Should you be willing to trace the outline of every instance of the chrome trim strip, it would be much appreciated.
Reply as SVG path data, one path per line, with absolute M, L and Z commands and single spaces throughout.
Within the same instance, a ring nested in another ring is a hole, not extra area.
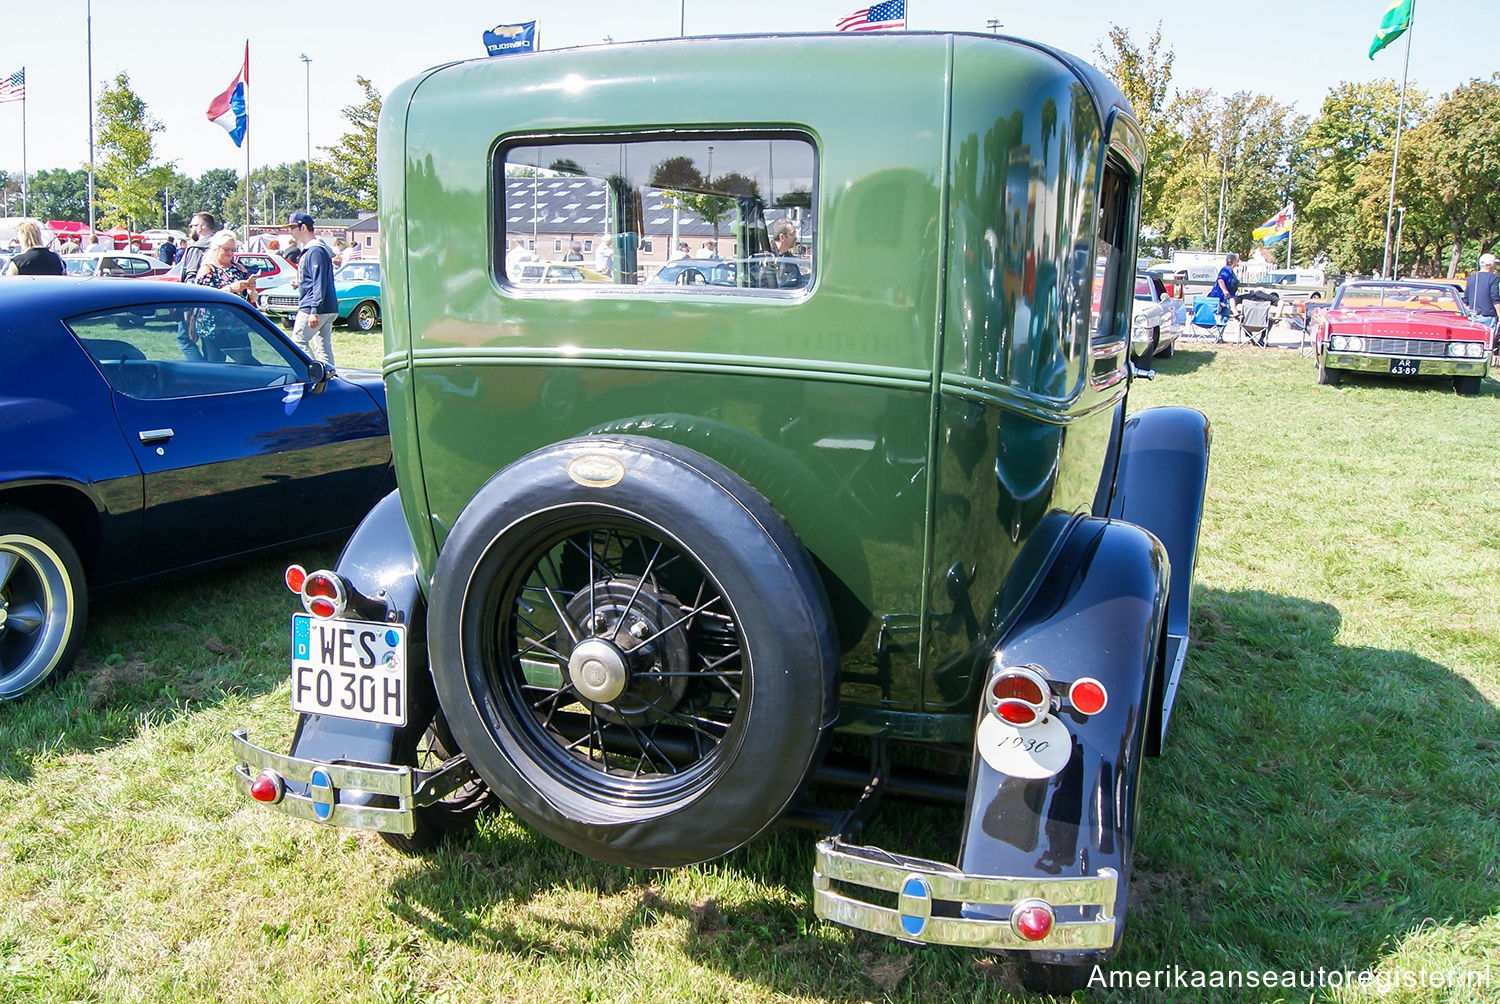
M 814 903 L 816 915 L 828 921 L 906 941 L 967 947 L 1036 950 L 1113 948 L 1116 932 L 1114 912 L 1118 875 L 1112 868 L 1102 868 L 1096 876 L 1047 878 L 968 875 L 947 864 L 891 854 L 880 849 L 847 844 L 835 837 L 826 837 L 817 844 L 814 877 Z M 850 890 L 834 889 L 833 882 L 859 886 L 900 895 L 914 879 L 920 879 L 930 891 L 930 899 L 961 906 L 965 904 L 1007 908 L 1028 899 L 1040 899 L 1052 906 L 1099 907 L 1098 916 L 1089 920 L 1057 922 L 1045 939 L 1026 941 L 1012 927 L 1009 918 L 922 916 L 920 924 L 904 925 L 901 910 L 863 901 Z

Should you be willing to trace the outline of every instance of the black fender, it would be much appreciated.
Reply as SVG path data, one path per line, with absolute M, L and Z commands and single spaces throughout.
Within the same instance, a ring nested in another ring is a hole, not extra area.
M 1144 527 L 1165 545 L 1173 569 L 1164 642 L 1157 656 L 1157 701 L 1153 709 L 1151 753 L 1156 754 L 1164 740 L 1184 660 L 1189 633 L 1192 585 L 1206 490 L 1211 432 L 1207 418 L 1196 410 L 1176 406 L 1144 410 L 1125 421 L 1115 488 L 1109 511 L 1110 517 Z
M 1155 675 L 1153 667 L 1168 598 L 1170 565 L 1164 545 L 1141 527 L 1088 516 L 1075 521 L 1018 618 L 994 649 L 994 658 L 1001 666 L 1037 666 L 1058 692 L 1080 677 L 1091 677 L 1105 685 L 1109 700 L 1102 712 L 1085 718 L 1065 706 L 1053 714 L 1072 740 L 1066 763 L 1053 775 L 1034 780 L 999 771 L 981 753 L 982 734 L 977 729 L 959 868 L 966 874 L 1048 878 L 1097 876 L 1103 867 L 1115 868 L 1118 884 L 1114 913 L 1116 946 L 1123 927 L 1130 872 L 1140 767 L 1145 751 Z M 1082 965 L 1107 958 L 1114 948 L 1026 953 L 1034 961 Z M 1056 906 L 1058 920 L 1095 919 L 1078 907 Z M 988 917 L 994 908 L 966 905 L 965 916 Z M 980 702 L 979 716 L 990 714 Z
M 384 764 L 405 763 L 437 710 L 437 700 L 426 658 L 426 599 L 420 587 L 417 559 L 396 490 L 383 497 L 357 527 L 340 556 L 336 571 L 346 579 L 355 593 L 350 614 L 366 619 L 405 623 L 408 627 L 408 725 L 401 727 L 362 722 L 325 715 L 300 714 L 292 742 L 292 756 L 334 763 L 348 760 Z

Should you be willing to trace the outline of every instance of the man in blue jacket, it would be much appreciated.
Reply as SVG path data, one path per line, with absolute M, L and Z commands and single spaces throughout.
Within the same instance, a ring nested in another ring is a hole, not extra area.
M 292 239 L 301 250 L 298 266 L 300 299 L 292 333 L 292 339 L 310 355 L 332 367 L 331 327 L 338 313 L 338 303 L 333 280 L 334 267 L 330 248 L 316 235 L 314 219 L 307 212 L 298 211 L 291 214 L 288 221 Z

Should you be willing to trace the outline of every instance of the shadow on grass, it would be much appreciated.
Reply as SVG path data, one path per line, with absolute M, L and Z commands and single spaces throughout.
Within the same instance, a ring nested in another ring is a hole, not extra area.
M 1215 354 L 1217 347 L 1211 341 L 1199 340 L 1186 340 L 1178 338 L 1173 354 L 1165 358 L 1158 356 L 1153 359 L 1151 367 L 1160 376 L 1190 373 L 1213 364 Z
M 1413 395 L 1434 394 L 1452 396 L 1456 394 L 1455 386 L 1451 377 L 1420 377 L 1410 378 L 1396 377 L 1375 373 L 1345 371 L 1340 374 L 1340 386 L 1388 390 L 1394 394 L 1409 394 Z M 1500 384 L 1493 376 L 1482 379 L 1476 398 L 1500 398 Z
M 1328 604 L 1254 591 L 1198 590 L 1194 638 L 1165 756 L 1146 764 L 1127 935 L 1112 969 L 1137 971 L 1180 964 L 1208 970 L 1371 968 L 1405 934 L 1423 925 L 1479 923 L 1500 908 L 1500 893 L 1488 880 L 1494 818 L 1488 796 L 1500 783 L 1500 714 L 1465 678 L 1414 653 L 1339 645 L 1341 615 Z M 730 892 L 714 901 L 664 891 L 656 875 L 583 859 L 508 819 L 448 844 L 391 886 L 394 913 L 431 935 L 522 957 L 536 952 L 602 963 L 630 950 L 636 933 L 669 915 L 683 921 L 681 950 L 694 961 L 790 996 L 812 994 L 823 999 L 992 999 L 1019 991 L 1013 968 L 974 951 L 893 943 L 818 922 L 811 909 L 813 838 L 807 832 L 781 831 L 717 862 L 697 866 Z M 878 816 L 869 841 L 895 851 L 952 858 L 960 815 L 891 802 Z M 544 919 L 562 937 L 538 941 L 530 901 L 563 890 L 583 890 L 611 900 L 594 921 Z M 1172 1000 L 1117 991 L 1098 1000 Z
M 1341 614 L 1329 604 L 1251 591 L 1199 590 L 1195 595 L 1194 638 L 1164 758 L 1146 771 L 1132 892 L 1132 929 L 1117 963 L 1119 968 L 1155 968 L 1171 962 L 1213 968 L 1315 971 L 1320 967 L 1360 970 L 1376 965 L 1390 944 L 1423 926 L 1479 923 L 1500 907 L 1500 893 L 1491 882 L 1495 814 L 1492 794 L 1500 783 L 1500 713 L 1466 678 L 1444 666 L 1406 651 L 1340 645 Z
M 31 766 L 36 757 L 95 751 L 129 740 L 146 724 L 159 725 L 220 702 L 228 695 L 257 695 L 273 689 L 287 677 L 289 615 L 297 604 L 282 582 L 288 560 L 329 564 L 337 558 L 338 546 L 324 542 L 272 552 L 252 560 L 195 575 L 139 584 L 91 596 L 88 624 L 74 669 L 64 677 L 0 707 L 0 776 L 24 783 L 31 775 Z

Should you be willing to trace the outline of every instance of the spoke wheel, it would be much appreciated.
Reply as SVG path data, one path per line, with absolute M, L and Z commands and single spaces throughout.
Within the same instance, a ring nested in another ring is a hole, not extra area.
M 82 566 L 70 541 L 54 524 L 26 510 L 0 507 L 0 699 L 14 699 L 71 668 L 86 623 L 87 595 Z
M 696 557 L 659 529 L 628 519 L 584 510 L 551 525 L 536 548 L 523 554 L 498 577 L 487 608 L 490 680 L 507 724 L 516 730 L 539 763 L 561 782 L 601 799 L 652 806 L 684 796 L 710 776 L 723 748 L 734 740 L 740 724 L 744 681 L 743 642 L 729 598 Z
M 635 437 L 571 440 L 523 458 L 483 487 L 456 522 L 433 574 L 429 642 L 434 681 L 455 736 L 480 774 L 513 811 L 549 836 L 593 857 L 637 867 L 663 867 L 708 859 L 737 848 L 770 826 L 791 801 L 820 757 L 836 712 L 837 644 L 826 600 L 809 556 L 769 503 L 733 473 L 683 446 Z M 604 487 L 592 479 L 599 471 L 612 474 Z

